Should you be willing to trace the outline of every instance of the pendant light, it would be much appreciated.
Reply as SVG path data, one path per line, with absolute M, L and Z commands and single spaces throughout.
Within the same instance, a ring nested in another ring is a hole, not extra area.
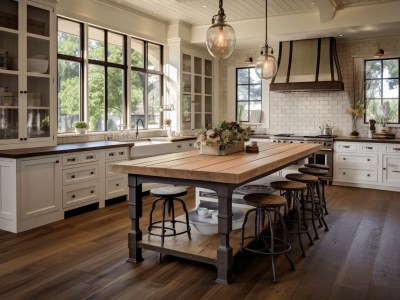
M 207 32 L 206 39 L 207 48 L 211 55 L 218 58 L 224 59 L 230 56 L 235 48 L 236 42 L 236 37 L 235 33 L 233 29 L 230 25 L 225 22 L 225 18 L 226 18 L 223 7 L 223 0 L 219 0 L 219 9 L 218 14 L 212 17 L 212 24 L 209 28 Z
M 261 49 L 261 54 L 257 61 L 255 65 L 255 69 L 257 76 L 263 79 L 269 79 L 275 76 L 277 72 L 277 68 L 278 68 L 276 59 L 273 55 L 274 52 L 272 47 L 269 46 L 267 37 L 268 35 L 268 31 L 267 10 L 268 12 L 267 5 L 267 0 L 266 0 L 265 15 L 265 37 L 266 35 L 265 41 L 265 45 Z
M 384 50 L 380 47 L 380 43 L 379 42 L 378 49 L 375 53 L 374 56 L 376 58 L 380 58 L 384 56 Z

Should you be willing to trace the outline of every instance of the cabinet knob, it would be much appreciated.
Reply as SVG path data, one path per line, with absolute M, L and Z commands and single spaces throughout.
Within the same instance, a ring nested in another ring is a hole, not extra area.
M 370 161 L 370 159 L 367 159 L 367 161 Z
M 27 139 L 28 138 L 24 138 L 25 142 Z
M 75 198 L 75 195 L 72 195 L 71 198 Z
M 93 190 L 90 191 L 92 195 L 94 192 Z
M 89 173 L 92 175 L 95 173 L 93 171 Z
M 20 138 L 20 141 L 23 141 L 23 138 Z
M 347 149 L 351 147 L 349 146 L 342 146 Z
M 383 169 L 384 170 L 386 170 L 385 166 Z
M 119 152 L 119 155 L 124 155 L 124 152 Z
M 116 186 L 118 187 L 119 185 L 117 182 Z
M 370 177 L 370 174 L 367 174 L 367 177 Z
M 71 175 L 71 178 L 74 179 L 75 177 L 75 175 Z
M 344 160 L 346 160 L 345 156 L 343 159 Z
M 343 175 L 347 174 L 345 173 L 347 172 L 343 172 Z
M 177 145 L 177 148 L 182 148 L 182 145 Z
M 86 159 L 93 159 L 95 157 L 91 156 L 86 156 Z
M 114 153 L 109 153 L 109 156 L 114 156 Z
M 59 163 L 59 160 L 56 160 L 55 163 Z

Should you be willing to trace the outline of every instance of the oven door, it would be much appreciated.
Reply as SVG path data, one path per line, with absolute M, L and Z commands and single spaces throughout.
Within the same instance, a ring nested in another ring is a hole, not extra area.
M 312 163 L 325 165 L 329 167 L 331 167 L 330 168 L 327 175 L 326 174 L 327 180 L 332 180 L 333 174 L 333 155 L 332 150 L 328 149 L 330 150 L 321 150 L 315 153 L 315 154 L 308 158 L 308 163 Z

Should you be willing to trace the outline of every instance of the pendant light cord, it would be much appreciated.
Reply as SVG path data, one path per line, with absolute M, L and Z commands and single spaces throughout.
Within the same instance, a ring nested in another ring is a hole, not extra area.
M 216 18 L 219 22 L 223 22 L 224 21 L 226 17 L 223 7 L 223 0 L 219 0 L 219 9 L 218 14 L 213 16 L 212 19 L 212 24 L 214 24 L 216 20 Z
M 266 47 L 268 43 L 267 38 L 268 40 L 268 24 L 267 17 L 268 9 L 267 7 L 268 3 L 267 5 L 268 0 L 264 1 L 266 2 L 265 13 L 266 18 L 265 25 L 266 30 L 265 37 L 265 43 Z

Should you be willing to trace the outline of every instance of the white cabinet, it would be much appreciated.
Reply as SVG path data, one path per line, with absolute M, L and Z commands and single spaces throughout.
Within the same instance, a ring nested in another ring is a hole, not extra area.
M 19 232 L 53 222 L 63 218 L 61 190 L 62 192 L 61 179 L 61 162 L 59 154 L 58 155 L 45 156 L 20 159 L 0 159 L 0 229 L 15 232 Z
M 195 130 L 207 127 L 207 125 L 212 124 L 213 104 L 213 61 L 198 55 L 194 55 L 187 53 L 182 53 L 181 82 L 181 106 L 182 132 L 187 133 L 192 132 Z
M 83 152 L 79 152 L 62 155 L 63 168 L 62 173 L 62 180 L 63 184 L 62 191 L 62 205 L 64 209 L 70 209 L 75 208 L 92 203 L 99 202 L 105 198 L 100 196 L 99 182 L 100 178 L 99 165 L 99 158 L 101 151 L 87 151 Z
M 340 142 L 335 142 L 334 169 L 334 184 L 381 189 L 400 191 L 400 145 L 396 144 L 375 143 L 353 142 Z
M 55 62 L 55 23 L 56 17 L 54 9 L 50 1 L 2 0 L 0 7 L 0 148 L 5 149 L 54 145 L 56 141 L 54 137 L 56 97 L 55 84 L 55 77 L 56 67 Z
M 127 195 L 129 193 L 128 182 L 128 174 L 115 173 L 110 170 L 113 164 L 119 161 L 129 160 L 129 152 L 127 147 L 122 148 L 115 148 L 105 151 L 105 198 L 106 200 L 121 196 Z

